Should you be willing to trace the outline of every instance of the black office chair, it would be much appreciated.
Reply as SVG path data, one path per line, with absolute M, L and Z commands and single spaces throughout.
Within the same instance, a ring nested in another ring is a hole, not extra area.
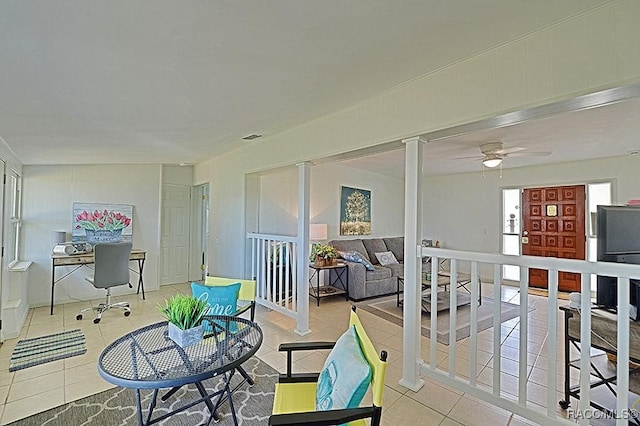
M 96 317 L 93 321 L 96 325 L 100 322 L 102 314 L 106 311 L 113 308 L 124 309 L 124 316 L 129 316 L 131 312 L 128 302 L 121 302 L 111 303 L 111 287 L 126 285 L 132 286 L 129 281 L 129 260 L 132 247 L 132 243 L 128 242 L 122 242 L 118 243 L 100 243 L 94 246 L 95 265 L 94 270 L 94 275 L 86 277 L 86 280 L 92 283 L 94 287 L 106 289 L 107 292 L 106 303 L 101 303 L 97 306 L 83 309 L 76 317 L 77 320 L 82 320 L 84 312 L 91 311 L 96 311 Z

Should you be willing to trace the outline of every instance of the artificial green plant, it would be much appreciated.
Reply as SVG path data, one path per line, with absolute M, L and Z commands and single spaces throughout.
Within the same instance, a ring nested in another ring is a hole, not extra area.
M 158 306 L 159 309 L 168 322 L 173 324 L 182 330 L 186 330 L 200 325 L 202 318 L 208 311 L 208 306 L 205 300 L 199 299 L 189 295 L 178 294 L 173 296 L 167 301 L 165 300 L 166 307 Z

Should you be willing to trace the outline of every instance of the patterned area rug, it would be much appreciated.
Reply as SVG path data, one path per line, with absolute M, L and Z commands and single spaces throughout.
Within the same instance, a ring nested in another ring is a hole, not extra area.
M 37 365 L 86 353 L 85 337 L 80 329 L 24 340 L 20 340 L 17 344 L 12 354 L 10 362 L 9 371 L 11 372 Z
M 94 425 L 137 425 L 137 414 L 134 390 L 117 387 L 49 410 L 15 422 L 10 424 L 15 426 Z M 240 425 L 266 425 L 272 410 L 275 384 L 279 373 L 265 363 L 253 357 L 243 365 L 248 374 L 254 378 L 255 383 L 252 387 L 245 383 L 233 395 L 233 402 Z M 160 401 L 160 396 L 164 394 L 163 390 L 159 391 L 158 404 L 154 410 L 154 419 L 176 408 L 200 397 L 195 386 L 191 385 L 182 388 L 166 402 Z M 204 403 L 200 403 L 157 424 L 164 425 L 197 425 L 206 424 L 209 418 L 209 412 Z M 225 401 L 218 410 L 220 421 L 217 425 L 232 425 L 233 421 L 230 410 L 229 403 Z M 221 383 L 217 377 L 203 382 L 209 392 L 221 388 Z M 142 402 L 145 417 L 151 394 L 151 390 L 141 390 Z M 232 387 L 239 382 L 241 377 L 237 372 L 232 380 Z
M 402 306 L 398 307 L 396 296 L 395 295 L 383 298 L 376 299 L 358 304 L 358 307 L 364 310 L 398 325 L 402 326 L 403 322 L 403 310 Z M 493 327 L 493 318 L 494 300 L 486 297 L 482 297 L 482 304 L 478 307 L 477 312 L 478 332 Z M 458 307 L 456 321 L 456 341 L 469 337 L 470 333 L 470 305 Z M 449 345 L 449 328 L 450 314 L 448 310 L 438 312 L 437 317 L 437 341 L 445 345 Z M 519 305 L 517 305 L 505 302 L 501 302 L 501 322 L 517 317 L 519 314 Z M 426 337 L 430 337 L 430 326 L 431 322 L 429 313 L 422 312 L 421 334 Z

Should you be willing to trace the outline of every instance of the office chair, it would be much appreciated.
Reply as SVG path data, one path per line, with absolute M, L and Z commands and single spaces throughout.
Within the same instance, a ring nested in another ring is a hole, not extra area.
M 382 412 L 382 399 L 386 374 L 387 352 L 382 350 L 379 356 L 361 324 L 354 305 L 351 312 L 348 331 L 335 342 L 313 342 L 305 341 L 281 344 L 278 351 L 287 352 L 287 362 L 286 373 L 281 373 L 275 388 L 274 404 L 268 425 L 299 425 L 303 424 L 322 425 L 334 425 L 338 424 L 361 425 L 366 424 L 364 419 L 370 419 L 370 425 L 376 426 L 380 424 Z M 294 352 L 332 349 L 321 373 L 292 373 L 293 356 Z M 372 391 L 373 403 L 360 405 L 360 401 L 368 388 Z M 370 368 L 369 375 L 365 374 L 364 368 Z
M 94 275 L 85 278 L 95 287 L 107 290 L 106 303 L 101 303 L 97 306 L 83 309 L 76 317 L 77 320 L 82 320 L 84 312 L 96 310 L 96 317 L 93 321 L 96 325 L 100 322 L 102 314 L 106 311 L 113 308 L 123 309 L 125 317 L 131 314 L 128 302 L 121 302 L 111 303 L 111 287 L 126 285 L 132 286 L 129 281 L 129 260 L 132 247 L 132 243 L 128 242 L 121 242 L 117 243 L 100 243 L 94 246 L 94 254 L 95 258 Z

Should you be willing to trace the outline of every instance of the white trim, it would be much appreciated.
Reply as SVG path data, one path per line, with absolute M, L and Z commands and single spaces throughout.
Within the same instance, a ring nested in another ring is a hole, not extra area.
M 8 270 L 12 272 L 26 272 L 33 262 L 31 261 L 21 261 L 15 260 L 17 261 L 12 261 L 9 265 Z

